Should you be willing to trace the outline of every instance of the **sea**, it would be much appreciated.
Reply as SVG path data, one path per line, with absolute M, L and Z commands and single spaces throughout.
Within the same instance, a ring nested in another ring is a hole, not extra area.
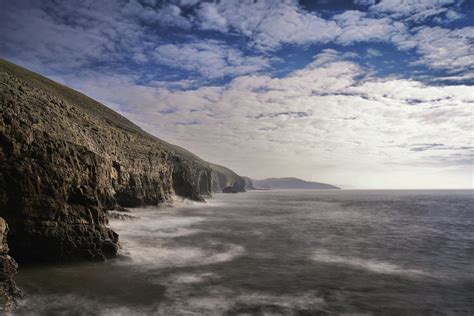
M 173 207 L 153 207 L 133 209 L 131 214 L 139 218 L 132 220 L 111 220 L 110 225 L 120 236 L 120 258 L 105 262 L 52 265 L 21 266 L 15 280 L 25 293 L 25 297 L 15 315 L 301 315 L 474 315 L 474 190 L 413 191 L 375 190 L 297 190 L 275 191 L 271 190 L 232 194 L 216 194 L 204 203 L 182 201 Z

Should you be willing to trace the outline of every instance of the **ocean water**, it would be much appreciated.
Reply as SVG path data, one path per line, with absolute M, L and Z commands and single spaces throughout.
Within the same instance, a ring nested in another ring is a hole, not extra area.
M 474 191 L 357 191 L 295 190 L 291 191 L 253 191 L 243 194 L 218 194 L 204 203 L 186 202 L 175 208 L 146 208 L 132 210 L 141 219 L 130 221 L 111 221 L 111 225 L 121 236 L 121 258 L 103 263 L 88 263 L 48 266 L 30 266 L 21 268 L 16 279 L 26 295 L 18 314 L 27 315 L 315 315 L 474 315 Z

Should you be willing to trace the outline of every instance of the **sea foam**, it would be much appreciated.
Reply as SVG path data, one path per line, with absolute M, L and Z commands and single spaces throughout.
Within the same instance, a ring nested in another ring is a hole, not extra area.
M 312 255 L 311 259 L 318 262 L 327 263 L 339 264 L 349 266 L 357 269 L 361 269 L 376 273 L 383 274 L 397 275 L 412 276 L 429 276 L 430 274 L 424 271 L 417 269 L 412 269 L 403 267 L 390 262 L 374 260 L 365 259 L 354 257 L 347 257 L 330 254 L 329 252 L 325 251 L 318 251 Z

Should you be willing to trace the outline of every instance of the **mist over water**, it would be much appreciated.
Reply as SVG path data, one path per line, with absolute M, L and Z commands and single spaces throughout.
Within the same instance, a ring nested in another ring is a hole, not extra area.
M 218 194 L 206 203 L 185 203 L 179 207 L 134 209 L 133 214 L 141 219 L 130 221 L 111 221 L 111 226 L 119 233 L 122 247 L 121 258 L 103 263 L 86 263 L 66 265 L 21 267 L 16 279 L 27 295 L 19 314 L 116 315 L 310 315 L 356 313 L 377 314 L 452 314 L 471 315 L 474 311 L 474 230 L 473 191 L 293 191 L 254 191 L 243 194 Z

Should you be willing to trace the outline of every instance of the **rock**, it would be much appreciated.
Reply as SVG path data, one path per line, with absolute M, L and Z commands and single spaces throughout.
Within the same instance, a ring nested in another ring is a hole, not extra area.
M 163 141 L 147 133 L 119 114 L 82 94 L 8 62 L 0 60 L 0 214 L 10 225 L 9 243 L 11 255 L 19 261 L 44 261 L 101 260 L 114 256 L 117 249 L 118 236 L 107 227 L 108 221 L 106 212 L 119 206 L 128 207 L 158 204 L 169 201 L 176 195 L 199 201 L 203 200 L 202 195 L 211 194 L 211 170 L 208 163 L 186 150 Z
M 238 191 L 231 186 L 228 186 L 222 189 L 222 193 L 238 193 Z
M 102 243 L 102 253 L 104 256 L 107 259 L 115 257 L 118 251 L 118 245 L 115 243 L 111 241 L 106 241 Z
M 231 170 L 225 167 L 216 164 L 210 163 L 212 171 L 212 192 L 224 192 L 224 188 L 231 187 L 232 191 L 239 192 L 245 192 L 245 180 L 241 177 Z M 230 191 L 226 193 L 231 193 Z M 231 189 L 227 189 L 228 191 Z
M 117 205 L 114 209 L 114 211 L 119 212 L 128 213 L 132 212 L 128 209 Z
M 110 219 L 115 219 L 127 221 L 128 220 L 135 220 L 140 219 L 139 217 L 131 215 L 112 211 L 108 211 L 107 213 L 107 217 Z
M 0 279 L 16 274 L 16 273 L 18 266 L 14 259 L 9 256 L 10 255 L 5 254 L 1 255 L 4 256 L 0 262 Z
M 3 218 L 0 217 L 0 312 L 4 312 L 9 311 L 15 308 L 19 299 L 23 297 L 22 291 L 18 288 L 13 280 L 13 276 L 17 273 L 18 266 L 14 259 L 8 255 L 8 247 L 7 242 L 8 226 Z
M 9 252 L 9 250 L 7 240 L 8 227 L 6 222 L 5 222 L 3 218 L 0 218 L 0 254 L 5 254 Z

